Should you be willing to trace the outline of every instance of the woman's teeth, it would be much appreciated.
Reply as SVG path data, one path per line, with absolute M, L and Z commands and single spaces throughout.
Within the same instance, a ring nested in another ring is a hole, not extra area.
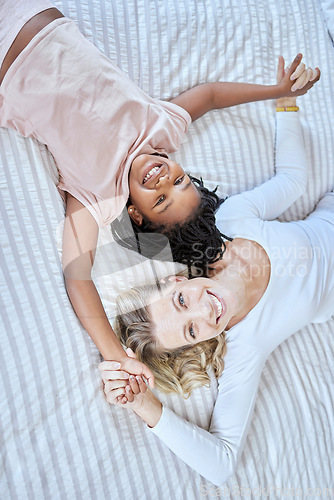
M 213 302 L 214 302 L 216 311 L 218 314 L 216 318 L 216 322 L 219 319 L 222 313 L 222 309 L 223 309 L 221 304 L 219 300 L 213 295 L 211 295 Z
M 143 183 L 144 184 L 153 176 L 155 172 L 157 172 L 160 168 L 160 166 L 154 166 L 146 175 L 144 178 Z

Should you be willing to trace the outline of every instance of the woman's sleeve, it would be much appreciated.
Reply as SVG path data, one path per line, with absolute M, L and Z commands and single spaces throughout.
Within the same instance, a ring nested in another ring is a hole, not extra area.
M 304 193 L 307 180 L 307 164 L 301 125 L 298 112 L 277 112 L 276 145 L 276 157 L 275 162 L 276 174 L 273 178 L 259 186 L 249 191 L 228 198 L 217 214 L 217 219 L 232 215 L 238 217 L 244 214 L 248 216 L 253 216 L 266 220 L 271 220 L 276 218 L 288 208 Z
M 264 364 L 263 358 L 259 359 L 258 353 L 251 354 L 252 347 L 247 345 L 248 355 L 242 359 L 239 346 L 231 347 L 229 354 L 226 358 L 226 365 L 223 373 L 219 380 L 218 395 L 213 412 L 209 432 L 203 429 L 177 415 L 171 410 L 164 406 L 162 415 L 157 425 L 151 429 L 177 456 L 204 477 L 216 485 L 221 487 L 234 472 L 244 445 L 252 415 L 259 382 Z

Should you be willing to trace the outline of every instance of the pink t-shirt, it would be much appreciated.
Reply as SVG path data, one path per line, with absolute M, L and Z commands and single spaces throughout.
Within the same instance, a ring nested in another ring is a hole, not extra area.
M 74 23 L 65 17 L 54 21 L 37 34 L 10 67 L 0 87 L 0 126 L 13 128 L 26 137 L 32 136 L 46 145 L 55 158 L 60 177 L 58 188 L 71 194 L 87 207 L 100 226 L 108 224 L 120 214 L 129 196 L 128 175 L 131 164 L 137 155 L 162 150 L 172 152 L 179 148 L 191 120 L 190 115 L 182 108 L 174 104 L 151 98 L 140 89 L 116 66 L 93 45 L 82 36 Z

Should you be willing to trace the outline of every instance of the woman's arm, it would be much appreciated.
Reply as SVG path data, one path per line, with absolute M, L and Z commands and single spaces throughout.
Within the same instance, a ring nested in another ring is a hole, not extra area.
M 292 63 L 282 80 L 275 85 L 259 85 L 255 84 L 223 82 L 207 83 L 199 85 L 183 93 L 170 101 L 185 109 L 190 115 L 193 121 L 199 118 L 209 111 L 229 107 L 236 105 L 254 101 L 273 99 L 284 97 L 292 96 L 296 97 L 305 94 L 314 84 L 319 79 L 318 75 L 311 76 L 305 68 L 301 61 L 302 56 L 299 54 Z M 280 56 L 278 66 L 284 64 L 284 59 Z M 309 79 L 305 77 L 309 74 Z M 291 89 L 297 87 L 295 91 Z M 291 75 L 295 78 L 290 79 Z M 299 85 L 303 85 L 301 89 Z
M 118 370 L 113 370 L 113 362 L 105 361 L 98 366 L 102 373 L 102 377 L 104 384 L 104 392 L 107 400 L 110 404 L 114 404 L 133 411 L 151 428 L 157 425 L 162 415 L 163 408 L 161 403 L 152 391 L 148 390 L 141 377 L 136 377 L 132 380 L 128 373 Z
M 230 197 L 221 206 L 216 215 L 216 222 L 218 227 L 226 227 L 226 220 L 240 219 L 244 217 L 254 217 L 265 220 L 272 220 L 276 218 L 292 205 L 305 191 L 307 180 L 307 162 L 302 129 L 298 112 L 290 111 L 276 112 L 276 146 L 275 150 L 276 156 L 275 161 L 276 175 L 266 182 L 253 189 Z M 295 107 L 296 103 L 295 97 L 277 99 L 277 108 Z M 280 64 L 278 68 L 277 77 L 278 83 L 288 75 L 284 70 L 284 64 Z M 320 77 L 320 70 L 316 69 L 317 76 L 314 82 L 318 81 Z
M 307 161 L 305 151 L 302 129 L 298 112 L 276 112 L 276 132 L 275 165 L 276 173 L 272 178 L 251 190 L 229 197 L 221 206 L 217 212 L 216 217 L 216 225 L 220 228 L 224 221 L 234 218 L 253 217 L 264 220 L 272 220 L 276 218 L 292 205 L 305 191 L 307 182 Z
M 264 355 L 252 346 L 230 343 L 225 360 L 225 369 L 219 380 L 218 395 L 213 412 L 209 431 L 203 429 L 179 416 L 167 407 L 162 407 L 161 403 L 149 389 L 143 394 L 131 396 L 128 403 L 122 406 L 133 411 L 147 423 L 153 433 L 182 460 L 204 477 L 219 487 L 224 484 L 235 471 L 244 446 L 252 416 L 259 382 L 265 361 Z M 104 371 L 104 380 L 113 380 L 105 385 L 105 391 L 108 402 L 117 404 L 117 385 L 123 386 L 121 378 L 116 382 L 117 372 Z M 100 365 L 100 370 L 109 370 L 106 362 Z M 133 389 L 134 394 L 138 393 Z
M 90 336 L 105 359 L 112 359 L 119 362 L 122 368 L 133 374 L 144 375 L 153 387 L 154 378 L 152 373 L 145 365 L 134 359 L 128 357 L 115 334 L 106 315 L 99 295 L 91 278 L 91 272 L 95 256 L 98 234 L 98 226 L 95 220 L 86 207 L 68 193 L 63 238 L 63 252 L 62 261 L 66 288 L 73 307 L 81 323 Z

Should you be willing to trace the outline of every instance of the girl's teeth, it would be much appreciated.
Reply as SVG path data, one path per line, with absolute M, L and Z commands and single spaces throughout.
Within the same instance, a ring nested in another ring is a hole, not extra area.
M 155 172 L 159 170 L 160 167 L 156 166 L 152 168 L 146 175 L 144 179 L 143 183 L 147 182 Z

